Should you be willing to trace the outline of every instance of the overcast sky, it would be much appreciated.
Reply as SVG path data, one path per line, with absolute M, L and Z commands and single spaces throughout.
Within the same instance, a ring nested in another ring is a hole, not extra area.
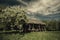
M 45 15 L 53 14 L 58 13 L 60 13 L 60 0 L 7 0 L 9 1 L 5 0 L 0 0 L 0 4 L 4 4 L 13 5 L 26 5 L 23 7 L 26 7 L 27 11 L 34 12 L 35 13 L 39 13 Z
M 54 13 L 56 13 L 60 11 L 60 0 L 36 0 L 34 1 L 30 1 L 30 3 L 29 4 L 25 2 L 21 2 L 24 3 L 26 6 L 27 4 L 27 10 L 31 12 L 36 12 L 40 13 L 44 15 L 48 15 Z

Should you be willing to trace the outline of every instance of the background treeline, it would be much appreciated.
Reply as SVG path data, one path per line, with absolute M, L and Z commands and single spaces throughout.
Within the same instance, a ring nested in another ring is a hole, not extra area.
M 46 30 L 49 31 L 60 31 L 60 20 L 56 21 L 58 20 L 49 20 L 45 21 L 46 20 L 42 21 L 46 23 Z

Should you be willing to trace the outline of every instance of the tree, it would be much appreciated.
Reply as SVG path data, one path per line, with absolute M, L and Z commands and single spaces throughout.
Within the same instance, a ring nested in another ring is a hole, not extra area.
M 0 17 L 4 20 L 3 21 L 5 24 L 7 28 L 10 28 L 15 29 L 21 27 L 19 26 L 21 25 L 26 22 L 27 22 L 27 18 L 25 10 L 20 8 L 21 7 L 10 7 L 12 8 L 8 7 L 2 11 L 5 11 L 3 12 L 2 13 L 2 17 Z M 22 20 L 26 21 L 22 23 Z M 16 27 L 17 28 L 15 28 L 15 27 Z

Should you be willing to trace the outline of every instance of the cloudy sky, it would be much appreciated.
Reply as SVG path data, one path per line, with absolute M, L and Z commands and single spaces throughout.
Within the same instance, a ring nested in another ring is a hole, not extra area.
M 60 0 L 34 0 L 36 1 L 31 1 L 29 4 L 25 3 L 27 6 L 27 10 L 31 12 L 38 12 L 44 15 L 46 15 L 54 13 L 60 12 Z
M 30 0 L 27 2 L 27 0 L 24 1 L 24 0 L 22 0 L 21 2 L 26 5 L 27 7 L 26 7 L 27 11 L 32 12 L 30 13 L 30 18 L 33 18 L 33 19 L 51 19 L 52 18 L 52 19 L 59 19 L 60 15 L 59 13 L 60 13 L 60 0 Z M 31 15 L 33 15 L 31 16 Z M 32 14 L 31 14 L 32 13 Z M 44 15 L 44 16 L 43 16 Z M 59 15 L 59 16 L 58 15 Z
M 32 12 L 37 13 L 37 12 L 43 14 L 44 15 L 48 15 L 54 13 L 58 13 L 59 12 L 60 14 L 60 0 L 0 0 L 0 5 L 1 3 L 4 4 L 13 5 L 17 5 L 21 4 L 26 6 L 27 11 L 28 11 Z
M 53 14 L 51 13 L 56 13 L 60 12 L 60 0 L 20 0 L 20 1 L 27 6 L 27 10 L 31 12 L 35 12 L 36 14 L 36 12 L 40 13 L 44 15 Z M 28 1 L 28 2 L 27 3 L 27 1 Z M 19 1 L 19 0 L 18 0 L 18 1 Z
M 30 14 L 30 18 L 35 18 L 35 19 L 39 18 L 37 19 L 44 18 L 42 19 L 46 18 L 44 19 L 49 18 L 47 19 L 53 18 L 51 19 L 55 18 L 59 18 L 60 16 L 60 0 L 7 0 L 9 1 L 5 0 L 0 0 L 0 4 L 5 4 L 5 3 L 9 5 L 11 5 L 11 4 L 15 6 L 18 5 L 18 6 L 23 5 L 25 5 L 22 7 L 28 9 L 26 10 L 28 13 L 29 16 Z

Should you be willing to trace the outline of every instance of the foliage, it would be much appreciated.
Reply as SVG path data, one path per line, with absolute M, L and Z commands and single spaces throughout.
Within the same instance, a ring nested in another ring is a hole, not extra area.
M 27 22 L 27 18 L 25 10 L 21 8 L 18 6 L 19 7 L 14 6 L 12 7 L 8 7 L 0 12 L 0 22 L 1 20 L 0 25 L 2 23 L 4 26 L 4 22 L 6 26 L 16 27 L 15 26 L 15 25 L 19 26 L 21 22 L 21 20 L 25 20 L 23 21 Z M 1 27 L 2 26 L 0 26 L 0 27 Z
M 59 23 L 60 25 L 60 21 L 54 20 L 49 20 L 47 21 L 42 21 L 46 23 L 46 30 L 51 31 L 59 31 L 60 29 L 59 30 L 60 26 Z

